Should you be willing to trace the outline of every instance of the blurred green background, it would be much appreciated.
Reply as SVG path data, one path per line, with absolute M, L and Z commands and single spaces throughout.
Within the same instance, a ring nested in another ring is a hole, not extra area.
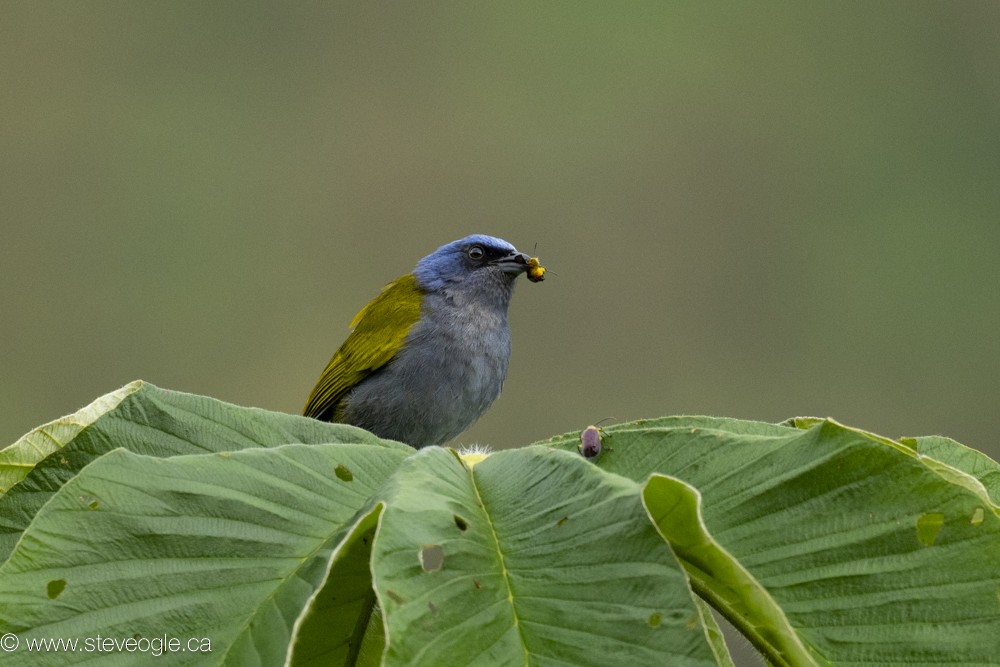
M 551 271 L 544 284 L 520 283 L 510 310 L 515 352 L 502 399 L 461 441 L 516 446 L 598 421 L 690 413 L 776 421 L 799 414 L 827 416 L 890 436 L 942 433 L 1000 457 L 994 420 L 1000 391 L 1000 2 L 541 3 L 400 3 L 4 2 L 0 25 L 0 273 L 0 440 L 4 443 L 135 378 L 247 405 L 297 413 L 354 315 L 382 286 L 439 245 L 476 231 L 498 235 L 539 256 Z

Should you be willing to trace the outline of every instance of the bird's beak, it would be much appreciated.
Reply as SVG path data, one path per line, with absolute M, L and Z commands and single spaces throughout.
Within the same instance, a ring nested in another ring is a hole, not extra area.
M 499 266 L 503 272 L 515 276 L 528 270 L 530 258 L 527 254 L 515 251 L 504 257 L 494 260 L 493 264 Z

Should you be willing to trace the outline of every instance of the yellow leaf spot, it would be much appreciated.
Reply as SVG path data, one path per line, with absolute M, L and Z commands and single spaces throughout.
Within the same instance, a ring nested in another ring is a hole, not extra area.
M 917 537 L 921 544 L 928 546 L 932 546 L 935 542 L 942 527 L 944 522 L 944 514 L 939 512 L 924 514 L 917 519 Z

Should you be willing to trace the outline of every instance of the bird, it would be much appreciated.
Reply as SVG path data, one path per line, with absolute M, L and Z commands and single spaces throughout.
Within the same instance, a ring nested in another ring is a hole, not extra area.
M 484 234 L 473 234 L 442 246 L 419 261 L 413 272 L 391 282 L 351 320 L 351 332 L 334 354 L 308 398 L 303 414 L 319 420 L 355 425 L 383 438 L 402 442 L 417 448 L 444 444 L 466 430 L 489 408 L 502 391 L 511 353 L 508 309 L 516 278 L 524 272 L 533 283 L 543 280 L 545 271 L 536 258 L 521 252 L 505 240 Z

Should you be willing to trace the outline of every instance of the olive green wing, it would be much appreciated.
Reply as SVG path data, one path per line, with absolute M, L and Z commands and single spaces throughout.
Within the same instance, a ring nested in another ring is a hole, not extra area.
M 344 396 L 363 379 L 390 361 L 402 346 L 412 326 L 419 320 L 422 294 L 413 275 L 406 275 L 386 285 L 378 296 L 361 310 L 351 322 L 352 332 L 334 355 L 310 395 L 304 410 L 303 415 L 326 421 L 338 421 L 340 404 Z

